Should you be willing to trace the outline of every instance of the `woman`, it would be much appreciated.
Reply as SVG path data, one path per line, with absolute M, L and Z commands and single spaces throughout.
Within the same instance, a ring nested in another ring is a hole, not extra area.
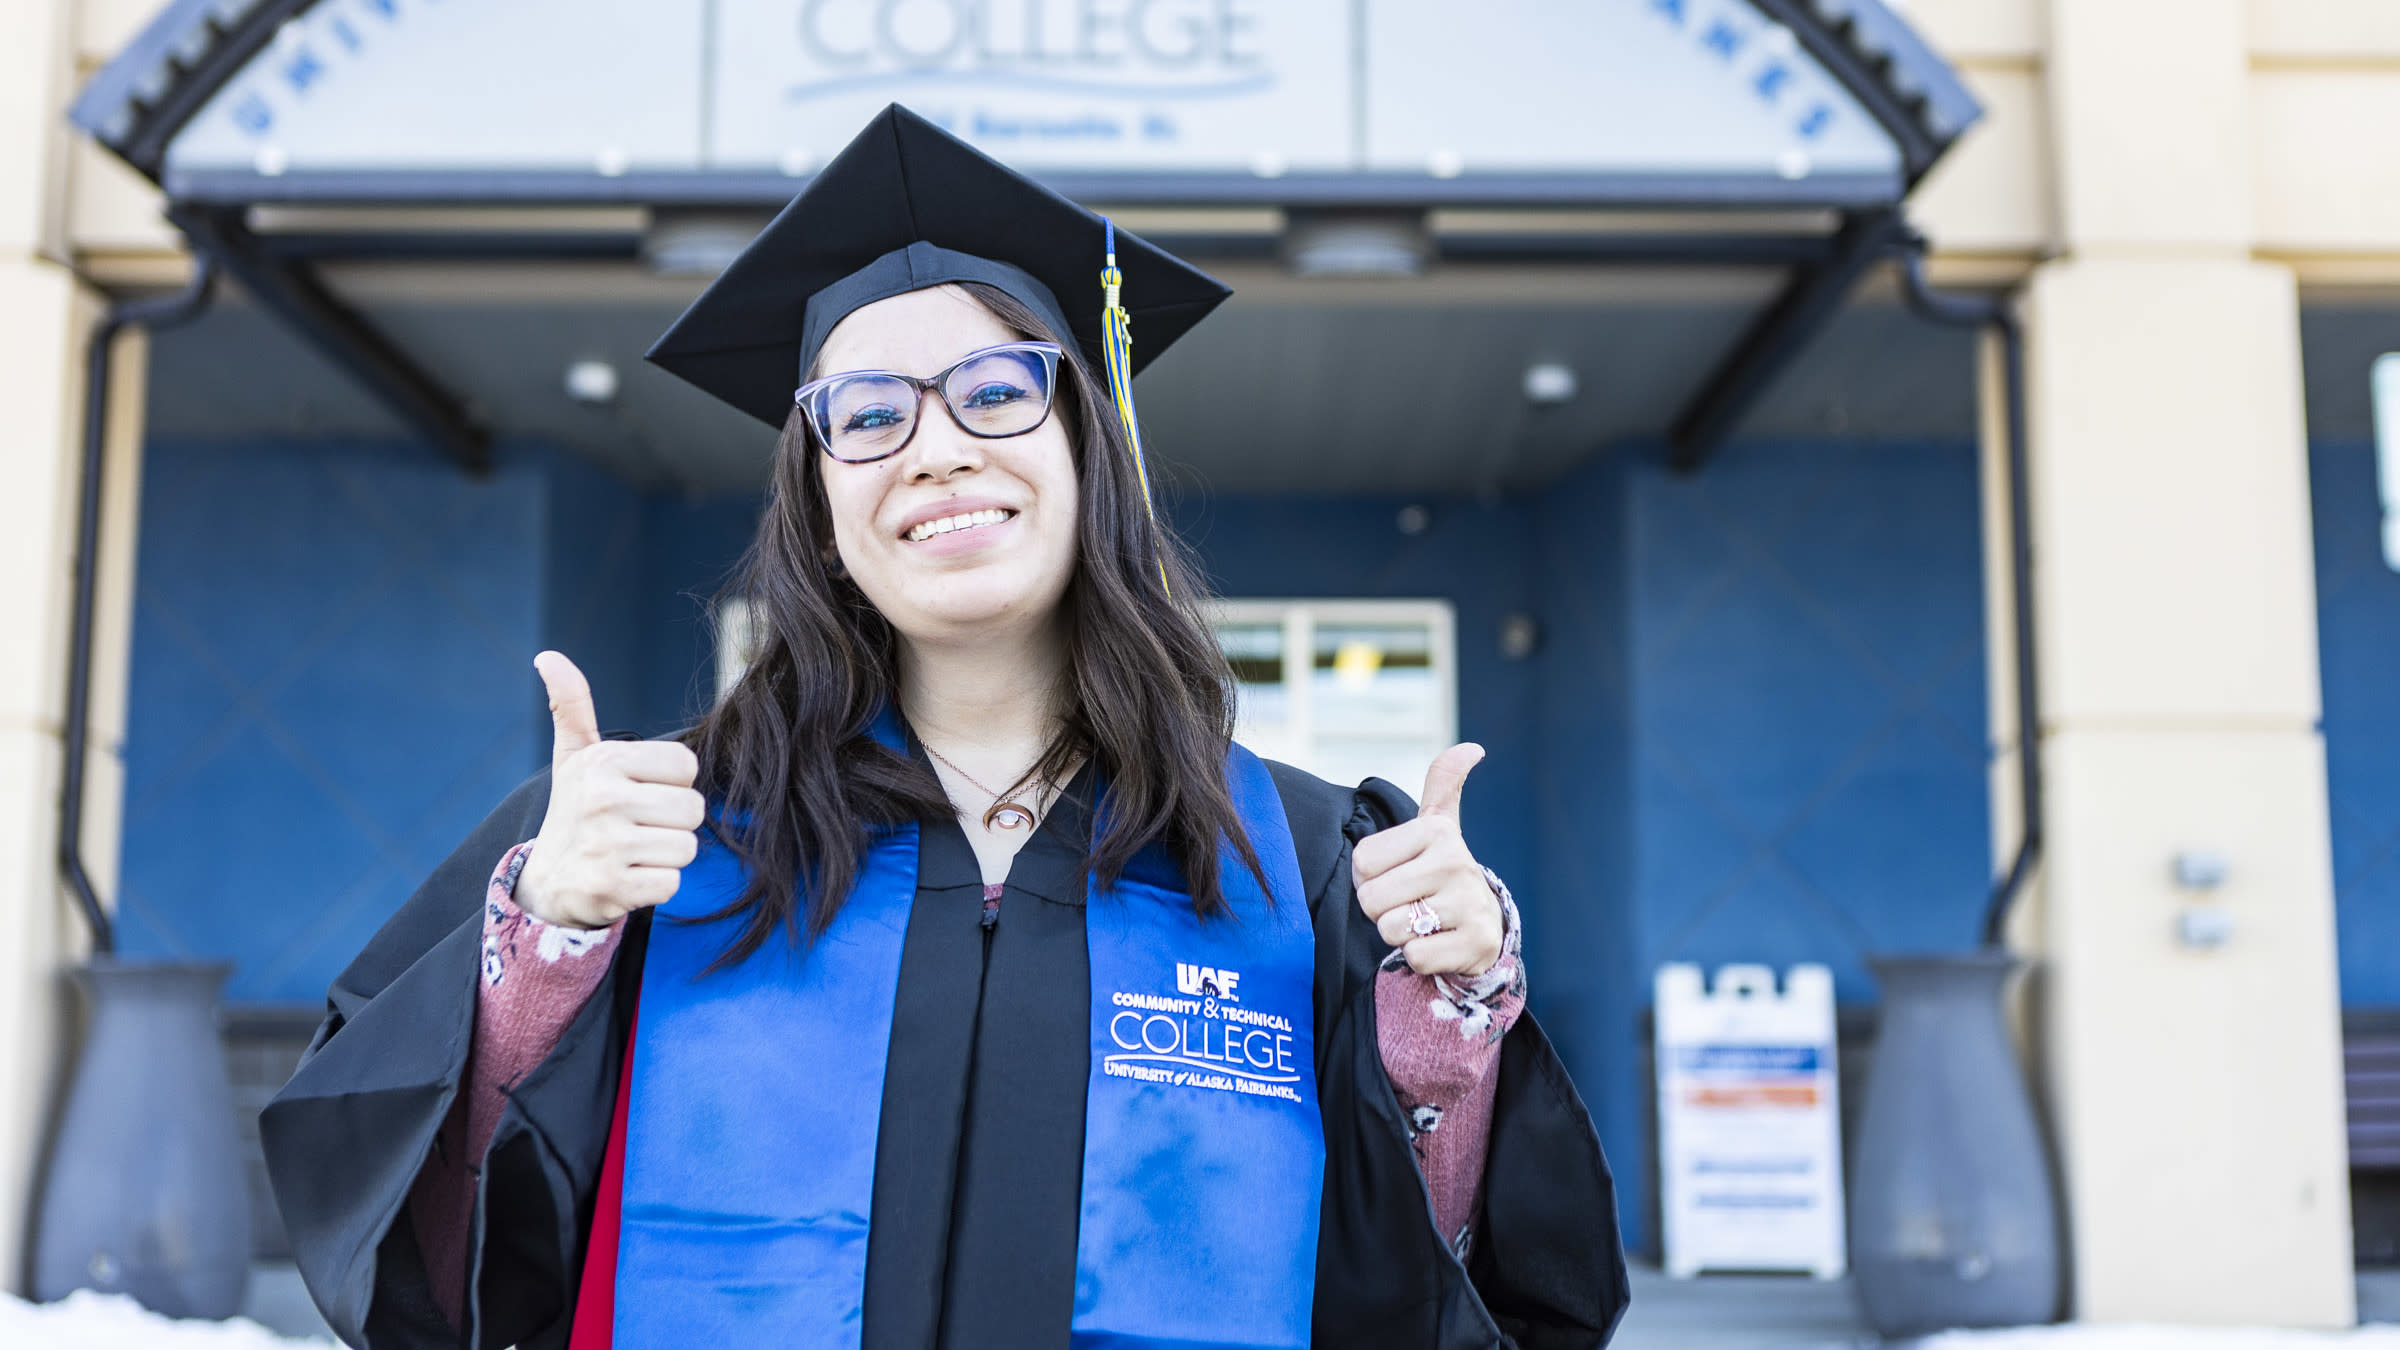
M 304 1276 L 336 1330 L 357 1343 L 642 1349 L 708 1341 L 856 1347 L 1603 1345 L 1625 1301 L 1610 1182 L 1588 1119 L 1522 1002 L 1512 908 L 1458 835 L 1456 804 L 1476 748 L 1446 751 L 1429 775 L 1423 815 L 1386 784 L 1338 789 L 1230 746 L 1229 676 L 1194 607 L 1200 588 L 1149 507 L 1131 415 L 1120 282 L 1151 356 L 1223 299 L 1224 288 L 894 107 L 869 125 L 662 339 L 651 358 L 782 431 L 772 497 L 738 584 L 759 624 L 759 655 L 715 711 L 675 742 L 602 741 L 583 677 L 556 652 L 537 661 L 555 713 L 554 766 L 499 807 L 337 980 L 316 1046 L 261 1122 L 271 1172 Z M 1096 277 L 1106 256 L 1106 308 L 1059 304 Z

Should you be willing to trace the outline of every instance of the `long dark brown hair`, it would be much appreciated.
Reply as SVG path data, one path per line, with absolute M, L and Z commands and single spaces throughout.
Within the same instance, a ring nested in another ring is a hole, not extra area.
M 821 456 L 796 407 L 785 423 L 773 466 L 771 493 L 756 535 L 720 596 L 746 599 L 754 656 L 738 681 L 684 739 L 700 760 L 702 789 L 735 827 L 718 831 L 749 870 L 745 891 L 708 920 L 748 912 L 747 924 L 712 969 L 741 962 L 778 930 L 813 937 L 825 930 L 855 881 L 875 828 L 950 816 L 954 809 L 937 779 L 920 763 L 874 742 L 868 728 L 900 692 L 897 638 L 888 621 L 837 566 Z M 1052 414 L 1062 419 L 1075 460 L 1079 489 L 1076 562 L 1062 604 L 1069 656 L 1061 731 L 1021 782 L 1062 782 L 1079 761 L 1090 759 L 1107 782 L 1107 810 L 1091 844 L 1090 867 L 1103 884 L 1113 883 L 1141 849 L 1158 842 L 1175 858 L 1202 916 L 1222 910 L 1219 849 L 1228 839 L 1250 872 L 1265 880 L 1224 782 L 1223 769 L 1234 718 L 1230 670 L 1201 613 L 1205 588 L 1181 541 L 1149 517 L 1122 428 L 1074 342 L 1005 292 L 975 282 L 957 285 L 1024 338 L 1057 342 L 1067 354 Z

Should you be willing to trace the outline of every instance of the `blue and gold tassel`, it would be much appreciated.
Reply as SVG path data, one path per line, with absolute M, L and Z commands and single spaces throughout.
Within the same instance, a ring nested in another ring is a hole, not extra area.
M 1120 301 L 1122 278 L 1115 259 L 1113 220 L 1103 216 L 1105 239 L 1105 261 L 1101 279 L 1104 293 L 1103 328 L 1103 353 L 1107 381 L 1128 443 L 1132 452 L 1146 513 L 1155 531 L 1155 512 L 1131 388 L 1130 317 Z M 1162 589 L 1169 589 L 1162 556 L 1158 561 Z

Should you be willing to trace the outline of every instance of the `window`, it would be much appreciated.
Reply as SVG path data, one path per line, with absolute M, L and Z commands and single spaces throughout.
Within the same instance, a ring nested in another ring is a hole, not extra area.
M 1235 672 L 1238 740 L 1263 757 L 1281 760 L 1337 783 L 1351 784 L 1373 775 L 1416 792 L 1433 757 L 1456 740 L 1454 618 L 1447 601 L 1272 601 L 1221 601 L 1216 612 L 1217 638 Z

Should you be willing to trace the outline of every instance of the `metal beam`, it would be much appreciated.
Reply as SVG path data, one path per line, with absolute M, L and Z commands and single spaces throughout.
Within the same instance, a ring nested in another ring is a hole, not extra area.
M 235 214 L 173 203 L 167 216 L 199 247 L 210 253 L 251 295 L 362 384 L 368 391 L 472 474 L 482 475 L 491 467 L 488 432 L 469 417 L 461 402 L 361 315 L 327 288 L 304 262 L 276 258 Z
M 1412 209 L 1460 207 L 1503 209 L 1608 209 L 1647 212 L 1868 210 L 1896 206 L 1908 188 L 1899 168 L 1888 170 L 1828 170 L 1790 179 L 1778 173 L 1552 173 L 1471 171 L 1451 178 L 1392 171 L 1297 173 L 1270 179 L 1246 173 L 1187 171 L 1056 171 L 1033 175 L 1043 185 L 1072 200 L 1115 207 L 1180 206 Z M 171 199 L 212 205 L 425 206 L 641 206 L 694 209 L 779 209 L 810 180 L 770 171 L 702 170 L 635 172 L 611 176 L 592 171 L 443 169 L 356 170 L 293 168 L 272 176 L 244 168 L 171 168 L 162 183 Z
M 376 231 L 252 232 L 260 254 L 287 265 L 331 261 L 488 262 L 561 262 L 630 261 L 640 258 L 642 242 L 640 234 L 599 231 Z
M 1546 264 L 1793 267 L 1820 263 L 1835 255 L 1834 234 L 1719 234 L 1526 232 L 1453 234 L 1434 238 L 1435 258 L 1443 264 Z M 252 232 L 260 253 L 284 263 L 340 261 L 512 262 L 611 261 L 638 259 L 643 241 L 638 234 L 601 231 L 374 231 Z M 1143 237 L 1178 257 L 1223 261 L 1273 261 L 1281 255 L 1282 236 L 1263 232 L 1154 232 Z
M 1863 273 L 1905 239 L 1905 231 L 1896 212 L 1878 211 L 1850 217 L 1837 234 L 1832 251 L 1822 262 L 1797 270 L 1781 295 L 1765 310 L 1712 373 L 1673 423 L 1668 437 L 1673 470 L 1684 475 L 1696 471 L 1788 365 L 1835 314 Z

